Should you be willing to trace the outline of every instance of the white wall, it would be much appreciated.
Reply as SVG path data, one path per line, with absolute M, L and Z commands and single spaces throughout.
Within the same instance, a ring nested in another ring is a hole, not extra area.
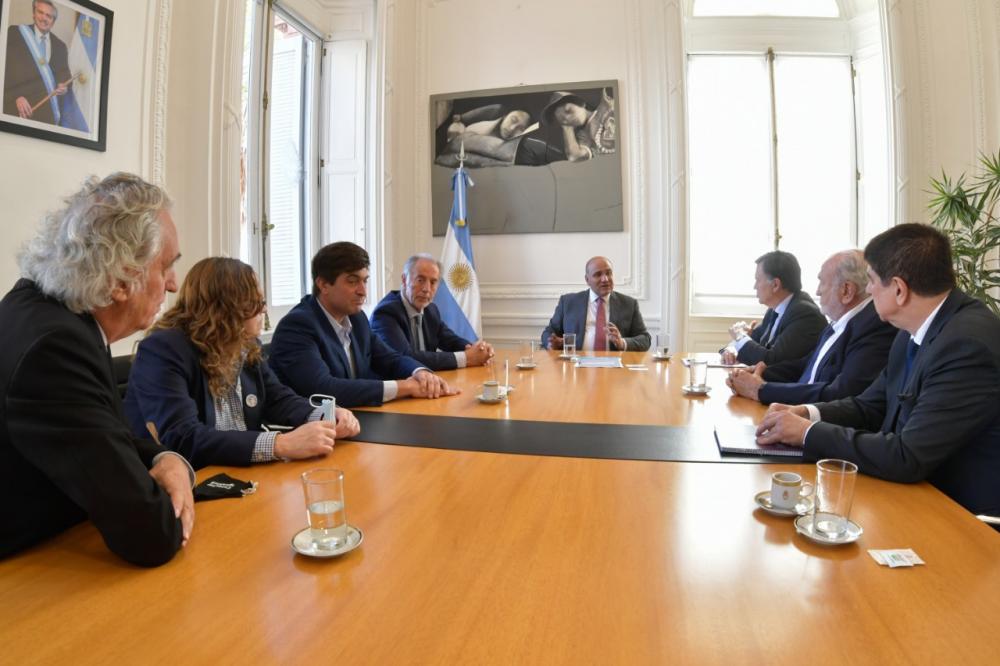
M 897 116 L 897 222 L 927 220 L 928 183 L 931 176 L 940 176 L 942 169 L 955 176 L 974 167 L 981 152 L 996 154 L 1000 144 L 1000 51 L 1000 4 L 994 0 L 900 0 L 886 3 L 894 69 L 894 88 Z
M 386 280 L 393 287 L 403 259 L 414 251 L 441 253 L 442 239 L 431 236 L 429 95 L 445 92 L 616 78 L 620 83 L 621 158 L 623 163 L 625 232 L 618 233 L 473 236 L 473 250 L 482 287 L 485 337 L 502 342 L 539 334 L 552 313 L 558 294 L 583 288 L 584 263 L 591 255 L 606 254 L 615 262 L 617 289 L 639 298 L 650 330 L 657 330 L 665 312 L 680 292 L 682 255 L 677 221 L 683 190 L 683 151 L 669 154 L 672 136 L 682 125 L 679 101 L 679 18 L 677 5 L 653 1 L 559 0 L 504 1 L 468 0 L 389 3 L 387 9 L 385 219 L 387 245 Z M 475 190 L 470 194 L 471 224 L 475 229 Z

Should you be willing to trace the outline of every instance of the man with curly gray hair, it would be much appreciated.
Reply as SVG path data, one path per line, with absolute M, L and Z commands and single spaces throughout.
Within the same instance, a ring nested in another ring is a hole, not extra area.
M 168 210 L 171 202 L 163 190 L 131 174 L 115 173 L 102 180 L 90 178 L 80 191 L 66 199 L 64 208 L 45 216 L 35 237 L 26 243 L 19 256 L 22 277 L 0 303 L 0 479 L 0 557 L 19 551 L 89 517 L 112 551 L 128 561 L 149 567 L 167 562 L 189 539 L 194 519 L 192 488 L 194 477 L 186 460 L 174 452 L 167 452 L 152 441 L 134 438 L 125 421 L 111 365 L 109 344 L 151 325 L 168 291 L 178 289 L 173 265 L 179 257 L 177 232 Z

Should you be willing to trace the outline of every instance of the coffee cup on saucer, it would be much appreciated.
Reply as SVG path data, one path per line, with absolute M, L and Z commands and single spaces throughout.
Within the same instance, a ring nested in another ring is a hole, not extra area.
M 488 380 L 482 384 L 482 399 L 485 401 L 498 401 L 501 397 L 499 381 L 494 380 Z
M 803 481 L 801 475 L 793 472 L 777 472 L 772 475 L 772 482 L 770 495 L 771 505 L 775 508 L 783 510 L 794 510 L 799 503 L 810 496 L 813 492 L 813 484 Z

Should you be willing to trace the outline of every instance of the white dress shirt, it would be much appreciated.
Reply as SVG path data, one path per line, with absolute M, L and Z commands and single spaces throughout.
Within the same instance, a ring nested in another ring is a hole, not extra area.
M 808 381 L 809 384 L 814 383 L 818 367 L 821 365 L 823 359 L 832 347 L 836 340 L 841 336 L 850 320 L 855 316 L 871 302 L 871 297 L 869 297 L 846 313 L 839 319 L 830 323 L 833 332 L 824 342 L 813 364 Z
M 357 373 L 356 366 L 351 349 L 352 345 L 350 335 L 353 328 L 349 317 L 343 317 L 344 324 L 339 323 L 320 303 L 320 308 L 331 324 L 344 350 L 348 360 L 350 368 L 351 378 L 355 380 Z M 387 402 L 395 399 L 398 394 L 398 383 L 394 380 L 383 380 L 383 402 Z

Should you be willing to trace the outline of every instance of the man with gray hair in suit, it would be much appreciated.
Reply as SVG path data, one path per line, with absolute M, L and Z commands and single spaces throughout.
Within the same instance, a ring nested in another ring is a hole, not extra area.
M 174 265 L 180 255 L 176 229 L 169 212 L 170 200 L 162 189 L 130 174 L 116 173 L 102 180 L 92 178 L 57 211 L 46 216 L 35 237 L 28 242 L 18 257 L 23 276 L 0 302 L 0 475 L 0 558 L 21 550 L 90 518 L 111 551 L 135 565 L 154 566 L 168 561 L 189 539 L 194 521 L 193 494 L 194 473 L 185 459 L 149 440 L 135 438 L 127 424 L 112 367 L 109 344 L 151 326 L 166 294 L 177 290 Z

